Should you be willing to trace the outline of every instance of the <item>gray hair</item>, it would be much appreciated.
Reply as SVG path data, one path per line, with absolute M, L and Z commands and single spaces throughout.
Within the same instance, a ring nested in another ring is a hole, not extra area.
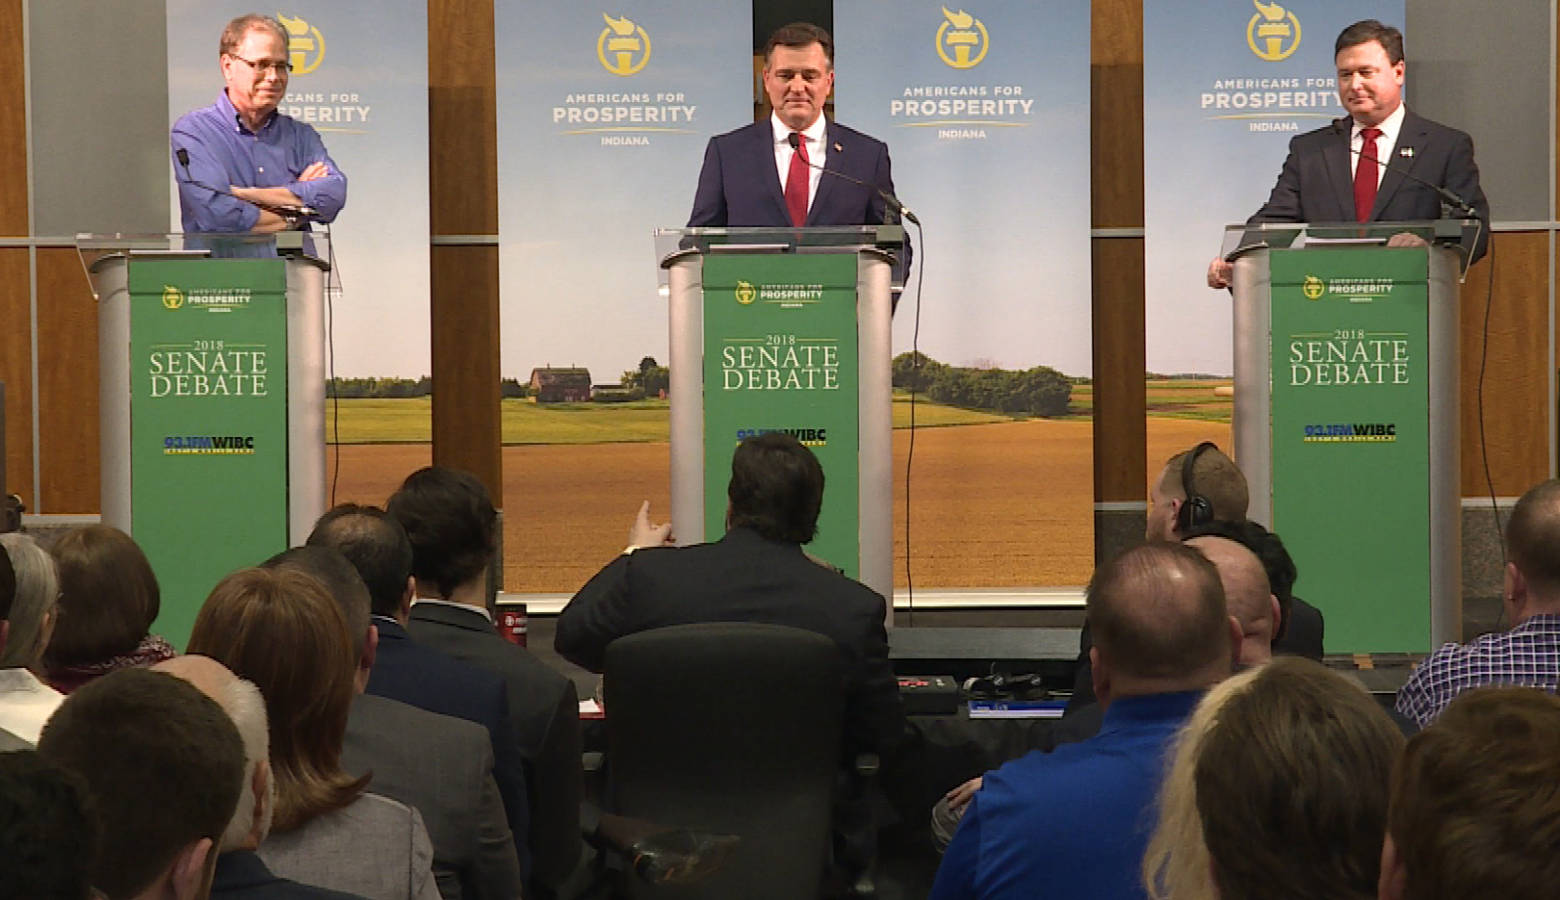
M 256 766 L 269 758 L 268 720 L 262 694 L 256 685 L 245 679 L 234 677 L 223 685 L 217 700 L 233 721 L 242 739 L 245 759 L 244 776 L 236 809 L 222 837 L 220 849 L 225 852 L 242 846 L 252 830 L 256 800 L 253 790 L 253 777 Z M 261 825 L 260 836 L 262 842 L 270 829 L 271 814 L 274 810 L 275 783 L 273 778 L 268 785 L 272 802 L 268 803 L 266 817 Z
M 0 546 L 7 552 L 16 576 L 16 596 L 9 615 L 9 637 L 0 653 L 0 668 L 30 667 L 37 664 L 43 652 L 44 622 L 56 608 L 60 589 L 56 566 L 51 556 L 28 534 L 14 533 L 0 534 Z

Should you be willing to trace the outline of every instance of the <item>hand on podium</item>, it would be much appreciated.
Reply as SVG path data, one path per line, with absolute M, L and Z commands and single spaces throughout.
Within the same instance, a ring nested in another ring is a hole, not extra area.
M 1207 282 L 1209 287 L 1213 289 L 1229 288 L 1234 265 L 1222 257 L 1215 257 L 1209 264 L 1207 274 Z
M 1391 236 L 1385 246 L 1397 248 L 1410 248 L 1427 246 L 1429 242 L 1420 236 L 1410 232 L 1400 232 Z

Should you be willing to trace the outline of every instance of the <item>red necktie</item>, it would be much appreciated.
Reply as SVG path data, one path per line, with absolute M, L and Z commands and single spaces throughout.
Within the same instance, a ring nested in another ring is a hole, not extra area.
M 1378 185 L 1378 161 L 1376 140 L 1382 133 L 1378 128 L 1366 128 L 1361 130 L 1362 144 L 1360 154 L 1356 167 L 1353 188 L 1356 220 L 1361 223 L 1369 221 L 1376 198 Z
M 785 200 L 793 225 L 799 227 L 804 226 L 807 218 L 810 174 L 809 170 L 806 139 L 798 133 L 798 139 L 789 168 L 785 191 Z

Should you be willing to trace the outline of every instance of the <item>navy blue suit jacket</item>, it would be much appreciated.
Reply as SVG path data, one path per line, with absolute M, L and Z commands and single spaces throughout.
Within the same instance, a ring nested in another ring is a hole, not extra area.
M 1381 180 L 1370 222 L 1430 220 L 1442 218 L 1442 198 L 1431 188 L 1405 177 L 1404 172 L 1447 189 L 1474 206 L 1484 226 L 1473 259 L 1483 256 L 1489 233 L 1489 205 L 1480 185 L 1471 138 L 1465 133 L 1405 111 L 1401 130 Z M 1268 202 L 1249 220 L 1250 224 L 1277 222 L 1336 223 L 1355 221 L 1351 159 L 1351 120 L 1346 116 L 1325 127 L 1297 136 L 1290 141 L 1289 152 Z
M 709 139 L 688 227 L 791 227 L 775 160 L 771 119 L 766 119 Z M 886 201 L 876 191 L 824 172 L 820 176 L 819 185 L 808 212 L 806 226 L 872 225 L 898 221 L 898 214 L 889 212 Z M 825 167 L 871 184 L 892 195 L 894 190 L 887 144 L 830 120 L 826 127 Z M 912 251 L 907 238 L 899 271 L 908 271 Z
M 507 686 L 501 677 L 459 661 L 412 639 L 404 627 L 377 614 L 372 621 L 379 633 L 378 649 L 365 692 L 433 712 L 477 723 L 486 727 L 493 746 L 494 759 L 493 774 L 504 804 L 523 875 L 529 878 L 530 856 L 528 847 L 529 819 L 524 760 L 508 714 L 509 705 Z

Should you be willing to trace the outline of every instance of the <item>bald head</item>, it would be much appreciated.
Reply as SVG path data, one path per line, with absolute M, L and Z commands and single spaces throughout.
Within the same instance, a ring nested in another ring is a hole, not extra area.
M 1277 625 L 1277 602 L 1273 595 L 1261 560 L 1249 549 L 1237 541 L 1217 536 L 1202 536 L 1189 539 L 1185 543 L 1199 552 L 1213 564 L 1225 593 L 1228 614 L 1239 622 L 1242 632 L 1239 661 L 1244 666 L 1258 665 L 1271 659 L 1271 645 Z
M 1114 695 L 1164 693 L 1203 687 L 1228 675 L 1233 661 L 1233 634 L 1218 573 L 1203 555 L 1178 543 L 1156 542 L 1130 549 L 1099 569 L 1087 590 L 1087 613 L 1094 639 L 1096 689 L 1099 693 L 1101 673 L 1108 675 Z
M 274 790 L 269 771 L 268 723 L 263 698 L 254 684 L 237 676 L 223 664 L 209 657 L 188 653 L 157 664 L 152 669 L 181 678 L 218 703 L 233 721 L 243 742 L 245 762 L 243 786 L 235 812 L 224 832 L 220 846 L 222 852 L 238 849 L 255 849 L 269 832 L 274 802 Z

